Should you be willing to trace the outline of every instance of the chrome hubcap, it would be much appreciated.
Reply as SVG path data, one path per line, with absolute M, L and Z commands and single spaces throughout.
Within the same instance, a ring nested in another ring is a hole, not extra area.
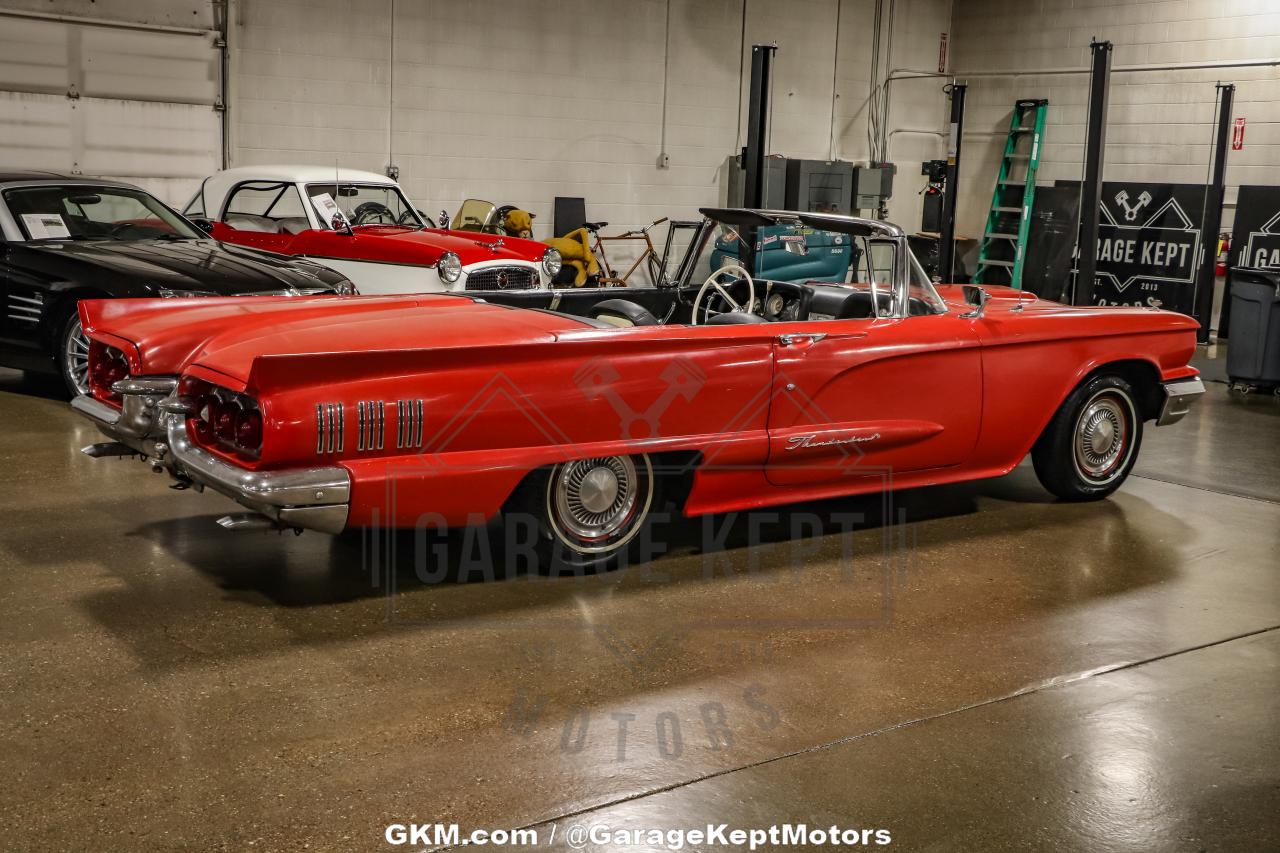
M 1077 426 L 1074 452 L 1077 468 L 1085 478 L 1098 482 L 1105 482 L 1113 478 L 1119 472 L 1127 458 L 1130 411 L 1124 399 L 1114 393 L 1104 393 L 1090 401 L 1082 413 Z
M 79 394 L 88 394 L 89 341 L 82 328 L 78 318 L 69 328 L 63 348 L 64 364 L 67 372 Z
M 640 526 L 635 523 L 647 512 L 650 490 L 643 483 L 632 458 L 615 456 L 580 460 L 559 465 L 553 472 L 548 497 L 549 508 L 555 534 L 578 551 L 599 552 L 618 547 L 629 539 Z

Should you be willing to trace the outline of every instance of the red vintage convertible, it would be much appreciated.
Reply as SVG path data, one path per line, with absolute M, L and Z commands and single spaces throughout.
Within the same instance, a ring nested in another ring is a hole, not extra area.
M 1118 489 L 1135 463 L 1145 423 L 1174 424 L 1204 390 L 1191 359 L 1197 324 L 1186 316 L 1159 310 L 1073 308 L 1004 288 L 934 287 L 913 256 L 901 230 L 887 223 L 843 216 L 752 210 L 703 210 L 706 218 L 671 287 L 522 302 L 523 308 L 457 295 L 304 299 L 127 300 L 82 303 L 83 326 L 92 340 L 91 395 L 72 402 L 112 440 L 85 449 L 92 456 L 140 454 L 184 484 L 226 493 L 252 512 L 222 519 L 225 527 L 308 528 L 333 533 L 356 526 L 467 526 L 517 508 L 536 516 L 540 558 L 579 567 L 603 566 L 627 554 L 653 520 L 663 495 L 689 516 L 1003 475 L 1030 452 L 1043 485 L 1063 500 L 1097 500 Z M 792 253 L 854 246 L 845 283 L 763 280 L 749 274 L 761 230 L 788 225 Z M 741 266 L 709 268 L 717 238 L 739 240 Z

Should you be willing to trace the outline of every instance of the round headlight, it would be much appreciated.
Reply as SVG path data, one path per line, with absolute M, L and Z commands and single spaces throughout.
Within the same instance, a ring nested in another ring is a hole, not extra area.
M 562 268 L 562 257 L 556 248 L 548 248 L 544 254 L 542 260 L 542 268 L 543 272 L 548 279 L 554 280 Z
M 462 266 L 459 257 L 455 254 L 451 252 L 446 252 L 440 258 L 438 262 L 438 272 L 442 280 L 448 283 L 454 283 L 460 278 L 462 271 Z

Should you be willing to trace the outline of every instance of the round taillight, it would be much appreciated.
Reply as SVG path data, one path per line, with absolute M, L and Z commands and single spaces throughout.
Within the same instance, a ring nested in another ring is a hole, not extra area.
M 233 442 L 236 434 L 236 420 L 241 411 L 239 405 L 233 402 L 219 404 L 216 409 L 216 415 L 213 421 L 214 432 L 222 441 Z
M 236 419 L 235 428 L 235 442 L 241 449 L 256 454 L 261 448 L 263 432 L 263 423 L 261 413 L 255 410 L 245 410 L 240 412 Z

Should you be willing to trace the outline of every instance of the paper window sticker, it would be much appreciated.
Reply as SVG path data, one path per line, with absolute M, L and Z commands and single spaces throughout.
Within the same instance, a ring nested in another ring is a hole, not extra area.
M 312 202 L 320 216 L 322 222 L 328 227 L 332 227 L 335 217 L 339 218 L 343 223 L 347 224 L 347 218 L 330 194 L 326 192 L 311 197 Z
M 64 239 L 70 237 L 70 232 L 60 214 L 52 213 L 48 214 L 21 214 L 25 226 L 32 239 Z

